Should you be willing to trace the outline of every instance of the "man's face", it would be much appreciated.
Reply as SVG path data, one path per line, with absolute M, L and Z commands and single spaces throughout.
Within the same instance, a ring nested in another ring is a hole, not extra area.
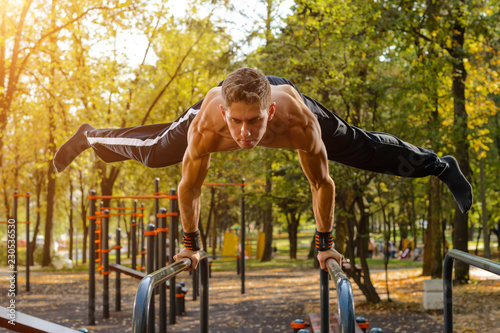
M 225 110 L 222 105 L 220 107 L 224 121 L 227 123 L 231 136 L 242 149 L 251 149 L 258 145 L 266 133 L 267 123 L 273 118 L 275 109 L 275 103 L 272 103 L 268 110 L 261 110 L 259 101 L 249 104 L 242 102 L 234 102 Z

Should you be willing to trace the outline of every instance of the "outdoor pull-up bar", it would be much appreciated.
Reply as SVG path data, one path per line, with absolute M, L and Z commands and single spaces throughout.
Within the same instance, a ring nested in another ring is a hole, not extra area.
M 93 200 L 100 199 L 177 199 L 177 195 L 163 195 L 143 196 L 138 196 L 140 195 L 134 196 L 119 196 L 103 195 L 97 196 L 99 195 L 90 195 L 86 198 L 90 200 L 95 199 Z

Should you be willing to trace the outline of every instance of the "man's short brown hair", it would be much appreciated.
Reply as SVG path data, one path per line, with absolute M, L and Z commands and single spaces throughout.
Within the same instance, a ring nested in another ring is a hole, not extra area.
M 261 109 L 268 109 L 271 103 L 271 89 L 270 84 L 265 75 L 257 70 L 250 68 L 240 68 L 229 74 L 222 84 L 221 92 L 224 103 L 224 108 L 228 108 L 233 102 L 243 102 L 249 104 L 259 101 Z

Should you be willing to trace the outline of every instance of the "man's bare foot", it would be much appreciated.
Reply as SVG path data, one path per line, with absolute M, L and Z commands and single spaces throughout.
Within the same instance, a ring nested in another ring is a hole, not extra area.
M 467 213 L 470 209 L 472 205 L 473 200 L 473 196 L 472 187 L 468 181 L 462 173 L 459 167 L 457 160 L 452 156 L 445 156 L 440 159 L 448 165 L 437 177 L 448 187 L 456 201 L 460 209 L 463 214 Z
M 66 142 L 61 146 L 54 156 L 53 163 L 55 168 L 58 172 L 62 172 L 77 156 L 90 147 L 87 141 L 86 132 L 94 129 L 91 125 L 87 124 L 82 124 L 78 129 L 72 137 Z

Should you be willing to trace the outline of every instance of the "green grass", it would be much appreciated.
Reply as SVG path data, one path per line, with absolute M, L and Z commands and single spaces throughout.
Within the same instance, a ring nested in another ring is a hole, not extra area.
M 262 262 L 256 259 L 249 259 L 245 261 L 245 269 L 251 271 L 255 271 L 267 269 L 285 269 L 304 270 L 308 270 L 313 269 L 313 261 L 305 259 L 273 259 L 268 262 Z M 236 271 L 236 260 L 214 260 L 212 264 L 212 271 Z
M 422 262 L 416 262 L 412 260 L 404 260 L 390 259 L 388 264 L 388 268 L 391 269 L 417 268 L 421 268 L 423 264 Z M 384 269 L 384 260 L 385 259 L 382 258 L 378 259 L 367 259 L 368 264 L 370 269 L 372 270 L 377 269 Z M 355 261 L 359 264 L 359 258 Z
M 307 259 L 287 259 L 277 258 L 267 262 L 262 262 L 256 259 L 247 259 L 245 267 L 247 270 L 254 271 L 268 269 L 283 269 L 306 270 L 313 269 L 313 260 Z M 388 268 L 391 269 L 422 268 L 422 262 L 416 262 L 409 260 L 403 260 L 389 259 Z M 212 267 L 212 271 L 236 271 L 236 260 L 219 260 L 213 260 Z M 370 270 L 384 270 L 384 259 L 367 259 Z M 358 257 L 355 264 L 360 264 Z

